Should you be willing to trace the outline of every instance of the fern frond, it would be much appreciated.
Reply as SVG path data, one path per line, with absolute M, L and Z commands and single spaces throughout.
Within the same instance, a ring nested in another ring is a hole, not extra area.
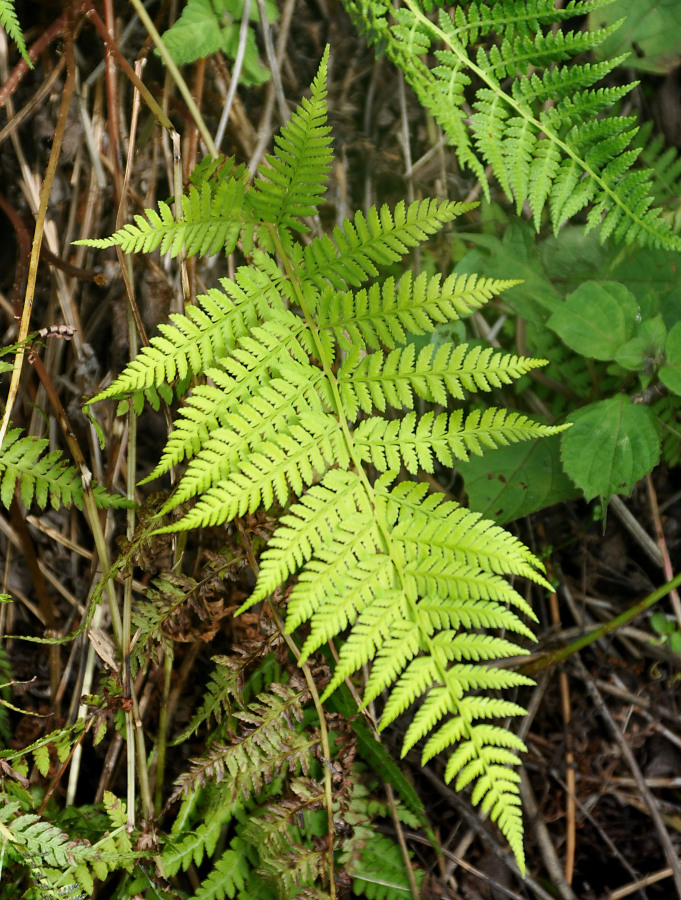
M 9 509 L 17 483 L 22 501 L 29 508 L 33 502 L 44 509 L 48 503 L 55 509 L 73 506 L 82 510 L 84 491 L 81 474 L 75 467 L 69 466 L 59 449 L 44 453 L 50 442 L 46 439 L 23 435 L 20 428 L 8 430 L 0 452 L 0 503 Z M 102 486 L 94 486 L 94 497 L 100 508 L 132 508 L 135 504 L 120 495 L 109 494 Z
M 485 166 L 489 166 L 506 195 L 513 201 L 519 213 L 527 202 L 537 230 L 547 203 L 555 231 L 587 205 L 592 204 L 587 227 L 599 227 L 602 241 L 611 235 L 622 242 L 679 249 L 681 244 L 658 209 L 651 209 L 653 186 L 650 169 L 633 169 L 637 154 L 631 149 L 636 130 L 630 119 L 608 113 L 634 85 L 599 88 L 594 86 L 623 61 L 623 57 L 579 65 L 573 60 L 602 43 L 616 26 L 596 32 L 566 31 L 561 23 L 594 10 L 594 3 L 569 2 L 560 10 L 544 0 L 498 0 L 455 5 L 451 10 L 440 10 L 436 20 L 428 16 L 431 0 L 403 0 L 398 7 L 388 0 L 344 0 L 344 5 L 362 33 L 399 67 L 420 101 L 444 129 L 462 167 L 470 168 L 488 194 Z M 613 0 L 598 0 L 599 7 Z
M 258 873 L 265 883 L 274 887 L 280 896 L 313 897 L 326 896 L 313 887 L 318 878 L 324 874 L 327 866 L 325 849 L 311 842 L 299 823 L 302 818 L 309 824 L 311 811 L 322 808 L 324 801 L 323 786 L 309 778 L 297 778 L 291 781 L 289 796 L 277 803 L 271 803 L 250 818 L 242 833 L 242 838 L 245 843 L 257 848 L 259 857 Z
M 365 839 L 356 857 L 349 862 L 348 870 L 353 879 L 353 892 L 358 896 L 365 896 L 374 900 L 407 900 L 411 893 L 410 882 L 401 849 L 390 837 L 372 834 L 370 840 Z M 423 871 L 417 870 L 416 875 L 417 884 L 423 879 Z M 360 831 L 360 840 L 364 832 Z
M 310 488 L 279 522 L 279 526 L 261 558 L 258 585 L 251 599 L 255 603 L 265 598 L 314 555 L 324 547 L 328 548 L 341 524 L 358 511 L 365 516 L 370 512 L 361 480 L 355 473 L 332 469 L 325 476 L 321 483 Z
M 515 575 L 533 580 L 550 590 L 550 584 L 537 572 L 535 557 L 521 542 L 492 522 L 436 494 L 429 494 L 426 484 L 403 481 L 388 489 L 394 474 L 389 473 L 376 483 L 377 495 L 385 505 L 385 514 L 396 540 L 411 542 L 417 540 L 445 555 L 452 554 L 464 565 L 501 574 L 511 572 Z
M 224 827 L 233 817 L 235 813 L 235 804 L 229 801 L 223 788 L 219 793 L 220 802 L 214 806 L 204 817 L 202 822 L 195 829 L 184 835 L 181 840 L 169 840 L 164 847 L 162 855 L 164 870 L 167 876 L 172 877 L 181 869 L 185 871 L 192 865 L 200 866 L 206 857 L 212 857 L 220 837 L 224 832 Z
M 0 24 L 15 43 L 25 61 L 26 61 L 31 69 L 33 65 L 28 54 L 23 33 L 16 14 L 15 5 L 14 0 L 0 0 Z
M 210 526 L 295 498 L 263 555 L 255 591 L 242 609 L 267 597 L 297 573 L 287 604 L 286 630 L 310 623 L 300 660 L 345 632 L 338 664 L 324 698 L 366 664 L 372 667 L 364 702 L 388 692 L 381 727 L 419 702 L 406 746 L 425 739 L 428 754 L 465 746 L 447 772 L 465 782 L 498 820 L 522 867 L 522 831 L 514 766 L 522 744 L 493 721 L 519 712 L 519 707 L 496 696 L 496 691 L 525 685 L 528 680 L 493 661 L 525 652 L 523 645 L 491 631 L 531 641 L 532 608 L 506 578 L 516 574 L 546 586 L 540 563 L 528 550 L 496 526 L 408 481 L 394 483 L 400 470 L 433 472 L 435 459 L 445 466 L 509 443 L 559 431 L 502 408 L 388 418 L 379 415 L 389 405 L 411 411 L 417 397 L 447 406 L 452 399 L 506 385 L 542 362 L 477 347 L 432 344 L 417 354 L 408 339 L 469 314 L 515 282 L 456 276 L 410 276 L 360 286 L 468 207 L 430 201 L 368 211 L 304 248 L 293 239 L 319 200 L 328 164 L 324 60 L 311 94 L 278 144 L 267 173 L 245 197 L 257 242 L 250 266 L 239 269 L 207 307 L 177 318 L 100 398 L 148 389 L 188 375 L 210 378 L 190 395 L 154 476 L 189 458 L 187 470 L 161 512 L 165 513 L 196 496 L 196 505 L 180 520 L 159 532 Z M 262 695 L 256 706 L 235 715 L 253 729 L 230 745 L 218 744 L 179 781 L 178 791 L 190 791 L 210 780 L 228 779 L 231 796 L 250 796 L 290 763 L 303 766 L 311 741 L 285 722 L 285 710 L 300 708 L 294 695 Z M 430 43 L 430 27 L 400 13 L 401 40 L 421 50 Z M 509 188 L 542 195 L 533 167 L 539 154 L 508 176 Z M 529 18 L 519 18 L 517 54 L 542 51 L 541 41 L 524 44 Z M 541 161 L 567 184 L 560 156 Z M 468 36 L 489 27 L 480 16 Z M 543 0 L 541 22 L 554 20 Z M 504 17 L 517 0 L 502 0 Z M 517 154 L 527 139 L 517 131 Z M 555 202 L 550 189 L 543 202 Z

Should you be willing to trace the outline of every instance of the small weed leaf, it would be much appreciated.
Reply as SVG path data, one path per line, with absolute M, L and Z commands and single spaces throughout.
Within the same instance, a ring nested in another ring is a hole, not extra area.
M 611 398 L 589 405 L 571 414 L 570 419 L 574 426 L 562 437 L 562 461 L 566 472 L 588 500 L 597 497 L 606 499 L 615 494 L 629 495 L 638 480 L 651 472 L 660 458 L 660 438 L 654 415 L 648 408 L 632 403 L 626 395 L 619 394 Z

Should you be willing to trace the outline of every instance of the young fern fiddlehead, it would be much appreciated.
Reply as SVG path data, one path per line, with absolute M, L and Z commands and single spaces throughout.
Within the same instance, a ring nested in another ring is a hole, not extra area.
M 188 468 L 161 513 L 195 498 L 195 506 L 167 531 L 214 525 L 295 497 L 262 557 L 256 589 L 242 609 L 262 600 L 297 573 L 287 608 L 287 630 L 311 623 L 302 658 L 347 631 L 336 671 L 324 697 L 366 663 L 372 664 L 365 702 L 389 692 L 381 723 L 384 728 L 417 701 L 420 705 L 405 736 L 404 753 L 425 737 L 424 761 L 454 746 L 445 776 L 460 788 L 473 783 L 473 797 L 498 823 L 522 866 L 524 861 L 516 766 L 523 741 L 491 720 L 523 713 L 521 707 L 490 693 L 529 683 L 525 677 L 489 663 L 526 650 L 490 632 L 500 629 L 533 638 L 523 617 L 534 618 L 533 610 L 503 577 L 517 574 L 546 586 L 539 563 L 521 543 L 490 522 L 428 491 L 423 482 L 398 478 L 401 469 L 414 476 L 498 446 L 558 431 L 508 410 L 415 414 L 416 399 L 445 405 L 449 399 L 507 384 L 543 362 L 450 343 L 416 352 L 408 340 L 468 314 L 514 283 L 470 276 L 406 275 L 361 287 L 472 205 L 429 200 L 369 210 L 303 247 L 296 239 L 319 204 L 332 159 L 325 107 L 327 51 L 310 93 L 277 139 L 277 149 L 251 188 L 230 162 L 225 181 L 214 163 L 205 168 L 200 193 L 238 195 L 238 216 L 224 247 L 231 252 L 240 234 L 252 260 L 168 326 L 96 400 L 158 395 L 185 391 L 189 376 L 202 379 L 185 400 L 153 478 L 188 459 Z M 187 201 L 180 224 L 150 212 L 99 245 L 129 242 L 133 228 L 153 227 L 162 246 L 193 218 L 196 207 Z M 182 239 L 193 253 L 210 243 L 210 215 L 203 228 Z

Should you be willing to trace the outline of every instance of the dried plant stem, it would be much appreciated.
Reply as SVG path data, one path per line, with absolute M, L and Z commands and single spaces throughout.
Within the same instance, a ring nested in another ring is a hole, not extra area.
M 668 580 L 671 580 L 673 576 L 673 569 L 667 545 L 665 538 L 656 494 L 651 477 L 649 474 L 646 479 L 650 504 L 662 563 L 663 573 Z M 677 589 L 670 590 L 670 598 L 676 619 L 677 627 L 681 628 L 681 601 Z
M 575 780 L 574 756 L 571 726 L 571 710 L 569 684 L 566 672 L 562 669 L 559 673 L 559 683 L 563 723 L 565 730 L 565 774 L 566 790 L 565 795 L 566 817 L 566 837 L 564 871 L 565 881 L 571 886 L 573 878 L 576 844 L 576 825 Z M 557 594 L 553 592 L 549 598 L 552 622 L 557 626 L 561 628 L 560 615 Z
M 29 333 L 31 315 L 36 285 L 39 259 L 48 205 L 67 123 L 67 117 L 75 84 L 75 66 L 72 33 L 67 27 L 65 37 L 66 77 L 62 94 L 55 131 L 45 176 L 40 193 L 40 198 L 28 271 L 26 292 L 19 329 L 18 340 L 20 344 L 25 341 Z M 18 389 L 26 349 L 20 345 L 16 356 L 3 417 L 0 426 L 0 447 L 4 443 Z
M 577 657 L 575 661 L 582 680 L 598 711 L 618 745 L 622 754 L 630 769 L 635 780 L 642 799 L 646 806 L 657 831 L 663 849 L 673 875 L 677 897 L 681 899 L 681 864 L 661 815 L 657 801 L 652 795 L 628 742 L 610 713 L 599 691 L 581 659 Z
M 137 13 L 154 43 L 162 59 L 179 90 L 196 125 L 203 139 L 209 154 L 215 159 L 218 155 L 218 151 L 197 105 L 185 80 L 171 57 L 154 24 L 140 0 L 129 0 Z

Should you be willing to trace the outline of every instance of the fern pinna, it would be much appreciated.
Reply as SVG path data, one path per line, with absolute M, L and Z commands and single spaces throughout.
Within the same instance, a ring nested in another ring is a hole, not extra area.
M 509 383 L 543 362 L 459 344 L 429 345 L 417 352 L 408 335 L 424 335 L 471 312 L 513 283 L 468 276 L 405 275 L 361 286 L 472 205 L 428 200 L 371 210 L 302 245 L 295 236 L 309 231 L 307 220 L 317 209 L 332 160 L 325 104 L 326 55 L 310 93 L 276 140 L 277 149 L 250 188 L 240 166 L 210 162 L 197 175 L 179 223 L 150 212 L 99 245 L 154 246 L 215 249 L 211 201 L 194 202 L 191 196 L 228 196 L 234 227 L 222 231 L 228 253 L 239 239 L 252 260 L 182 315 L 177 315 L 109 388 L 93 399 L 167 396 L 185 391 L 190 378 L 199 379 L 183 405 L 153 478 L 188 460 L 185 472 L 161 514 L 195 498 L 193 509 L 165 531 L 215 525 L 295 497 L 261 558 L 257 586 L 242 610 L 264 599 L 298 573 L 288 599 L 286 626 L 289 632 L 309 622 L 302 660 L 332 638 L 348 633 L 325 698 L 366 663 L 373 664 L 364 697 L 366 703 L 389 691 L 381 721 L 383 729 L 416 703 L 404 742 L 404 754 L 425 737 L 424 761 L 454 746 L 445 775 L 460 788 L 473 783 L 473 797 L 498 823 L 522 866 L 523 852 L 516 766 L 524 743 L 494 720 L 522 714 L 520 707 L 491 693 L 529 683 L 524 676 L 490 663 L 526 651 L 491 631 L 513 632 L 531 640 L 532 609 L 503 576 L 518 575 L 546 585 L 538 562 L 524 546 L 501 529 L 409 478 L 492 448 L 556 431 L 508 410 L 415 413 L 417 397 L 434 405 Z
M 527 203 L 538 230 L 545 207 L 555 231 L 590 204 L 587 227 L 599 227 L 602 240 L 612 235 L 617 240 L 678 249 L 681 243 L 657 207 L 650 209 L 655 192 L 652 168 L 634 168 L 641 149 L 634 141 L 638 129 L 635 116 L 607 115 L 636 84 L 616 84 L 595 88 L 626 56 L 594 63 L 574 61 L 602 43 L 619 24 L 596 31 L 567 30 L 563 23 L 609 5 L 614 0 L 571 0 L 560 5 L 551 0 L 463 0 L 447 5 L 441 0 L 343 0 L 344 5 L 366 40 L 398 66 L 424 106 L 441 125 L 461 164 L 476 176 L 488 196 L 486 165 L 509 199 L 514 200 L 518 214 Z

